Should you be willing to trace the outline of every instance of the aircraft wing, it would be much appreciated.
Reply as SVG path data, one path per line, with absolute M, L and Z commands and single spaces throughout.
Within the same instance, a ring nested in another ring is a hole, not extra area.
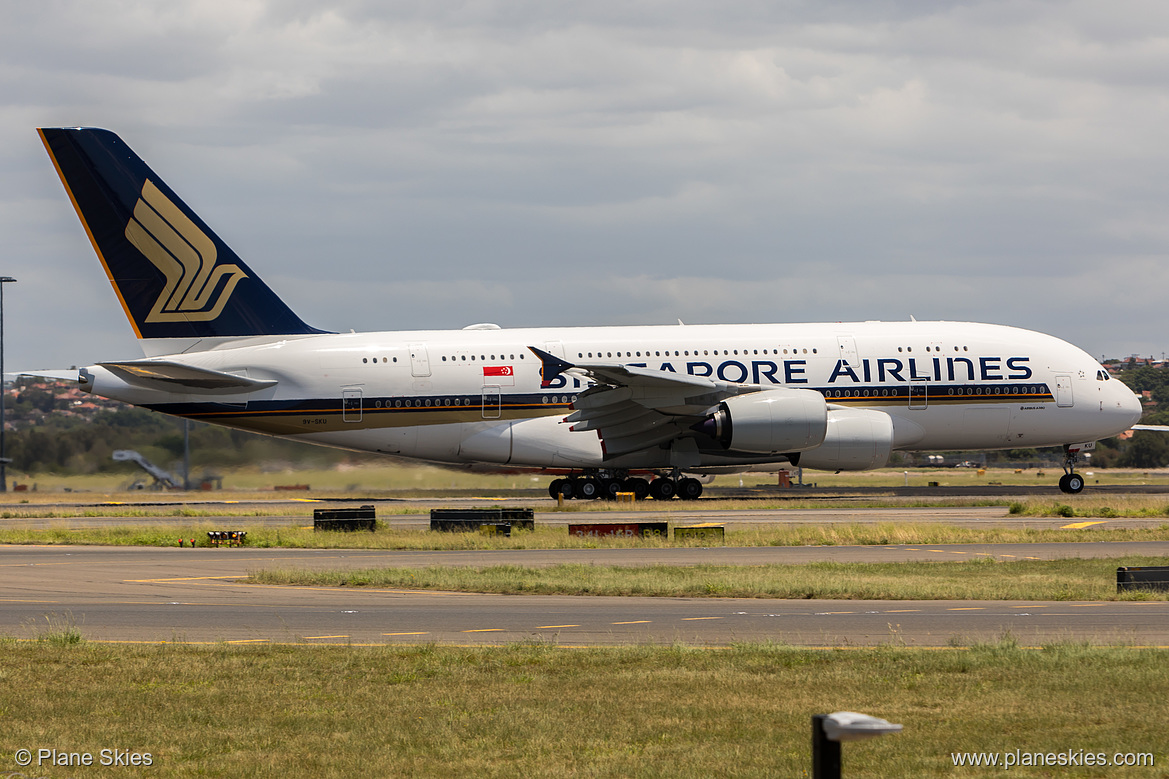
M 136 360 L 117 362 L 105 362 L 99 364 L 130 384 L 153 388 L 157 388 L 159 383 L 173 390 L 184 390 L 191 393 L 212 392 L 247 393 L 275 385 L 277 381 L 256 379 L 241 375 L 202 368 L 165 360 Z
M 1162 432 L 1169 432 L 1169 426 L 1163 425 L 1148 425 L 1138 424 L 1132 426 L 1131 430 L 1138 430 Z
M 760 390 L 759 386 L 734 384 L 705 378 L 613 363 L 571 363 L 530 345 L 530 350 L 542 361 L 542 382 L 546 385 L 564 373 L 587 378 L 595 384 L 576 396 L 570 407 L 574 410 L 564 420 L 575 431 L 596 431 L 607 459 L 649 448 L 691 434 L 691 427 L 704 421 L 713 408 L 726 397 Z

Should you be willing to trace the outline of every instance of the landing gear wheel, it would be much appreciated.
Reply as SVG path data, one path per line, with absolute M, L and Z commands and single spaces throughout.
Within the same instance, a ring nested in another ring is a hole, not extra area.
M 622 491 L 634 493 L 636 501 L 641 501 L 646 499 L 650 493 L 650 483 L 644 479 L 638 478 L 629 478 L 624 481 L 622 485 Z
M 1060 478 L 1059 485 L 1062 492 L 1069 494 L 1079 494 L 1084 488 L 1084 481 L 1082 476 L 1076 473 L 1069 473 Z
M 548 486 L 548 492 L 550 497 L 555 500 L 559 498 L 562 493 L 561 491 L 566 480 L 561 478 L 558 478 L 551 481 Z
M 600 481 L 601 489 L 600 497 L 604 500 L 616 500 L 617 493 L 622 491 L 622 481 L 615 479 L 605 479 Z
M 658 478 L 649 483 L 649 494 L 656 500 L 669 500 L 673 498 L 677 491 L 677 486 L 675 482 L 670 479 L 664 478 Z
M 683 500 L 695 500 L 699 498 L 703 491 L 703 486 L 697 479 L 691 478 L 686 478 L 678 481 L 678 496 Z
M 599 482 L 592 478 L 585 478 L 577 481 L 575 486 L 577 495 L 584 500 L 592 500 L 598 498 L 601 493 L 601 486 Z

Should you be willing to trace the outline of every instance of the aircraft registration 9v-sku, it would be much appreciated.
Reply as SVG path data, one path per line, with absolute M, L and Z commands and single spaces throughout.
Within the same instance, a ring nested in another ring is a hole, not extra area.
M 980 450 L 1064 446 L 1063 491 L 1076 493 L 1085 485 L 1075 466 L 1079 452 L 1132 427 L 1142 414 L 1139 400 L 1086 352 L 1053 336 L 1007 326 L 954 322 L 898 322 L 505 329 L 485 323 L 458 330 L 333 333 L 307 326 L 116 134 L 98 128 L 38 130 L 145 354 L 143 359 L 98 363 L 78 370 L 76 380 L 84 391 L 173 415 L 313 443 L 469 469 L 544 472 L 555 476 L 549 492 L 575 498 L 605 497 L 624 490 L 658 499 L 699 497 L 703 488 L 696 475 L 796 466 L 829 470 L 863 470 L 884 467 L 894 451 Z

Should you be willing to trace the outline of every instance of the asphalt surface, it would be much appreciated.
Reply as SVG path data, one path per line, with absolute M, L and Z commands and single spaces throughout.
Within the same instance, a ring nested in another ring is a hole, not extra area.
M 881 601 L 515 596 L 311 587 L 268 587 L 239 583 L 248 573 L 270 567 L 329 568 L 393 566 L 587 563 L 600 565 L 805 563 L 817 560 L 859 561 L 952 560 L 987 555 L 1002 559 L 1040 559 L 1145 555 L 1169 557 L 1169 542 L 1139 543 L 995 544 L 869 547 L 777 547 L 628 550 L 515 550 L 464 552 L 420 552 L 93 547 L 0 546 L 0 635 L 27 637 L 73 625 L 90 640 L 135 641 L 364 643 L 414 643 L 493 644 L 536 640 L 568 645 L 670 643 L 721 646 L 738 641 L 770 641 L 809 646 L 843 646 L 893 643 L 924 647 L 994 640 L 1008 632 L 1027 646 L 1067 640 L 1169 646 L 1169 602 L 1091 602 Z

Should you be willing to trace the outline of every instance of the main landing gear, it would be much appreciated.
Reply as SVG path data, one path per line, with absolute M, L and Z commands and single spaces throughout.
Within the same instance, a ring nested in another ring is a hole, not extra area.
M 1079 450 L 1065 447 L 1065 458 L 1063 466 L 1064 474 L 1059 481 L 1059 487 L 1062 492 L 1069 494 L 1078 494 L 1084 489 L 1085 483 L 1083 477 L 1074 471 L 1074 467 L 1079 458 Z
M 562 496 L 567 500 L 575 499 L 590 500 L 597 499 L 614 500 L 620 492 L 633 493 L 637 501 L 651 497 L 657 500 L 669 500 L 677 497 L 686 500 L 694 500 L 700 497 L 704 487 L 698 480 L 689 477 L 679 478 L 679 474 L 661 475 L 651 481 L 637 477 L 629 477 L 627 473 L 617 472 L 587 472 L 567 478 L 556 478 L 548 486 L 549 495 L 555 499 Z

